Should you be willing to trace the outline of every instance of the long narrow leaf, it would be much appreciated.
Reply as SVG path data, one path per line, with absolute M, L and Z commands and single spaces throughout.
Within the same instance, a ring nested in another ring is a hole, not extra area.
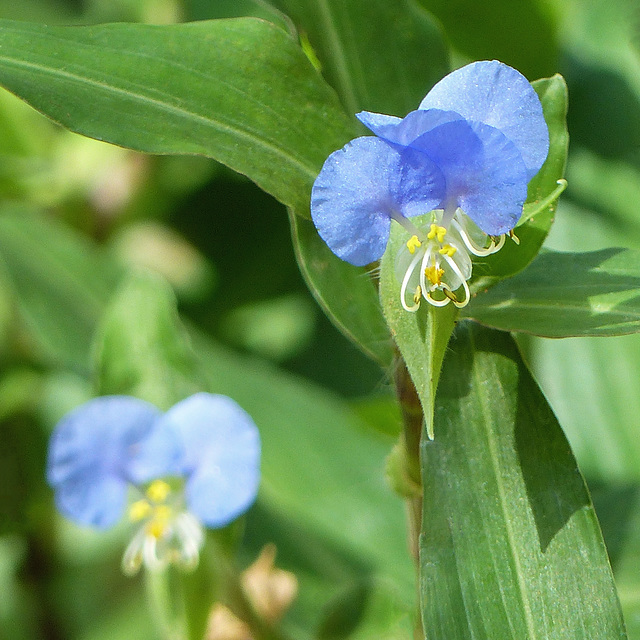
M 590 497 L 566 440 L 550 408 L 525 367 L 510 335 L 463 322 L 449 345 L 440 381 L 435 417 L 436 439 L 423 444 L 424 516 L 421 540 L 421 582 L 423 618 L 428 639 L 579 640 L 626 638 L 624 627 L 607 555 Z
M 83 27 L 56 27 L 0 20 L 0 83 L 39 110 L 74 131 L 126 147 L 158 154 L 199 154 L 209 156 L 242 173 L 299 214 L 308 216 L 310 188 L 326 156 L 353 136 L 353 128 L 335 96 L 292 38 L 278 27 L 258 19 L 244 18 L 162 26 L 118 24 Z
M 482 295 L 477 296 L 463 313 L 483 324 L 510 331 L 521 331 L 544 337 L 609 336 L 640 332 L 640 252 L 636 250 L 608 249 L 600 251 L 583 253 L 548 252 L 538 256 L 528 268 L 510 279 L 504 280 Z

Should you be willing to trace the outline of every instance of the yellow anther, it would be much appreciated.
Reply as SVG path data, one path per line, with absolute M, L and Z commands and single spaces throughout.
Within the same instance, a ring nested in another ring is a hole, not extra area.
M 509 233 L 510 238 L 514 241 L 516 245 L 519 245 L 520 244 L 520 240 L 519 239 L 515 234 L 513 230 L 510 230 Z
M 420 285 L 417 285 L 416 288 L 413 298 L 414 304 L 419 304 L 421 300 L 422 294 L 422 289 Z
M 165 532 L 170 521 L 172 514 L 171 508 L 165 505 L 160 505 L 154 508 L 153 519 L 146 525 L 148 533 L 156 538 L 160 538 Z
M 410 253 L 410 254 L 414 254 L 416 249 L 420 247 L 422 243 L 420 241 L 416 235 L 414 235 L 407 241 L 406 245 Z
M 442 281 L 442 277 L 444 274 L 444 269 L 438 268 L 435 264 L 425 268 L 425 275 L 431 284 L 439 287 Z
M 147 533 L 157 539 L 162 537 L 166 530 L 166 522 L 162 521 L 152 520 L 147 526 Z
M 141 499 L 131 504 L 128 510 L 129 519 L 133 522 L 137 522 L 146 518 L 150 515 L 152 508 L 147 500 Z
M 437 238 L 437 241 L 442 244 L 444 240 L 446 233 L 446 228 L 438 225 L 433 222 L 430 227 L 430 230 L 427 235 L 427 239 L 432 239 Z
M 438 252 L 442 255 L 446 255 L 450 257 L 451 257 L 456 253 L 457 249 L 457 248 L 449 244 L 445 244 Z
M 146 494 L 151 501 L 155 503 L 160 503 L 164 502 L 171 491 L 169 484 L 162 480 L 154 480 L 149 486 L 146 491 Z

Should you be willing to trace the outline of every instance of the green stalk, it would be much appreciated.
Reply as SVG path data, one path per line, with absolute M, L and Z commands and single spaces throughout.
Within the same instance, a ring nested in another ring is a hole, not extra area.
M 406 463 L 406 473 L 413 484 L 418 487 L 422 486 L 420 456 L 420 448 L 424 419 L 421 403 L 415 387 L 404 362 L 401 357 L 396 356 L 395 379 L 396 392 L 403 419 L 402 444 L 404 448 L 404 456 Z M 422 494 L 412 496 L 407 498 L 408 525 L 408 537 L 409 547 L 416 564 L 418 563 L 419 539 L 422 523 Z
M 167 570 L 159 571 L 144 570 L 145 586 L 151 613 L 163 640 L 187 640 L 187 627 L 183 597 L 177 581 L 176 571 L 170 566 Z

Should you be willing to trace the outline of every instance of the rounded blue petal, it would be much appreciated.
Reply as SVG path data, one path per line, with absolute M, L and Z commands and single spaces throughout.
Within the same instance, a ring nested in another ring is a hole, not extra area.
M 484 164 L 471 188 L 460 197 L 460 207 L 488 235 L 499 235 L 507 232 L 514 228 L 520 219 L 527 196 L 527 189 L 529 178 L 526 166 L 517 146 L 497 129 L 480 123 L 474 123 L 472 127 L 483 143 Z
M 480 123 L 469 123 L 463 120 L 446 123 L 434 128 L 415 140 L 412 144 L 430 156 L 443 172 L 446 182 L 446 195 L 442 206 L 458 206 L 487 234 L 498 235 L 511 229 L 518 223 L 527 194 L 527 170 L 517 147 L 497 129 Z
M 170 428 L 159 418 L 153 428 L 130 451 L 130 458 L 127 465 L 127 474 L 129 479 L 133 484 L 140 485 L 163 476 L 179 474 L 180 465 L 183 458 L 183 445 L 175 431 Z
M 193 474 L 189 479 L 186 486 L 186 500 L 190 510 L 207 526 L 213 528 L 219 528 L 227 525 L 245 512 L 255 501 L 260 478 L 259 467 L 253 459 L 246 455 L 235 460 L 226 460 L 227 464 L 213 463 Z
M 47 467 L 47 478 L 55 493 L 57 505 L 64 515 L 79 523 L 103 528 L 113 525 L 120 517 L 124 508 L 127 486 L 131 479 L 129 465 L 132 459 L 136 456 L 141 442 L 149 435 L 160 412 L 155 406 L 138 399 L 126 396 L 105 396 L 93 399 L 69 413 L 58 423 L 50 440 Z
M 160 421 L 176 433 L 182 442 L 184 455 L 179 472 L 186 477 L 185 495 L 189 509 L 207 525 L 213 527 L 224 526 L 244 512 L 255 499 L 259 483 L 260 449 L 259 431 L 251 418 L 237 403 L 225 396 L 199 393 L 173 406 Z
M 549 148 L 549 136 L 540 101 L 533 87 L 520 72 L 498 61 L 480 61 L 465 66 L 449 74 L 434 86 L 421 103 L 419 109 L 454 110 L 470 122 L 480 122 L 498 129 L 516 145 L 524 161 L 529 180 L 537 173 L 546 159 Z
M 360 137 L 329 156 L 314 184 L 311 201 L 312 218 L 321 237 L 338 257 L 357 266 L 364 266 L 380 258 L 384 252 L 388 240 L 391 220 L 394 215 L 409 217 L 426 213 L 438 205 L 444 192 L 444 179 L 438 167 L 424 154 L 410 149 L 398 150 L 376 137 Z
M 355 116 L 377 136 L 390 143 L 402 146 L 408 146 L 415 140 L 430 130 L 444 123 L 464 119 L 460 114 L 454 111 L 444 111 L 436 109 L 429 110 L 417 110 L 409 113 L 406 117 L 402 119 L 364 111 Z
M 125 509 L 127 495 L 128 483 L 117 476 L 109 475 L 100 475 L 89 478 L 89 473 L 82 472 L 68 476 L 66 481 L 57 488 L 55 494 L 56 507 L 63 515 L 79 524 L 104 529 L 114 526 L 121 517 Z

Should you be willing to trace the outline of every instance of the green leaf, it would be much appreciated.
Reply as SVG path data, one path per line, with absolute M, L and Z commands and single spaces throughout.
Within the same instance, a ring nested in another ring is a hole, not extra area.
M 533 343 L 530 358 L 534 372 L 559 419 L 565 431 L 581 467 L 589 479 L 627 485 L 640 482 L 640 440 L 638 436 L 638 416 L 640 412 L 640 398 L 636 384 L 640 377 L 640 335 L 627 335 L 604 340 L 589 338 L 574 338 L 563 340 L 550 340 L 536 339 Z
M 638 640 L 640 636 L 640 488 L 639 484 L 621 485 L 612 484 L 593 488 L 593 500 L 601 525 L 611 560 L 623 612 L 630 640 Z
M 383 316 L 376 286 L 370 274 L 363 268 L 356 268 L 335 256 L 320 237 L 312 223 L 290 214 L 293 241 L 299 266 L 312 293 L 325 312 L 338 328 L 370 357 L 378 361 L 383 367 L 389 365 L 394 357 L 391 338 Z
M 89 368 L 89 350 L 94 329 L 103 308 L 120 276 L 120 270 L 101 253 L 67 228 L 30 209 L 14 205 L 6 205 L 0 213 L 0 258 L 12 283 L 22 316 L 44 358 L 87 372 Z
M 535 259 L 528 268 L 511 278 L 498 283 L 487 292 L 475 298 L 463 311 L 464 315 L 486 325 L 509 331 L 521 331 L 544 337 L 599 336 L 623 335 L 640 331 L 640 250 L 608 249 L 587 253 L 544 252 Z
M 559 639 L 627 638 L 606 552 L 590 498 L 559 424 L 523 363 L 510 335 L 468 323 L 460 324 L 450 344 L 441 377 L 435 417 L 437 440 L 423 442 L 424 512 L 421 539 L 421 575 L 422 609 L 426 635 L 431 639 Z
M 264 19 L 295 35 L 295 30 L 288 17 L 279 11 L 266 0 L 217 0 L 213 3 L 209 0 L 188 0 L 188 21 L 226 18 L 253 17 Z
M 291 17 L 302 34 L 307 37 L 322 66 L 323 74 L 338 93 L 347 112 L 353 114 L 363 109 L 402 116 L 417 108 L 431 86 L 449 71 L 448 50 L 439 26 L 432 17 L 412 0 L 343 0 L 339 2 L 323 0 L 273 0 L 275 4 Z
M 458 310 L 452 303 L 442 308 L 436 308 L 427 303 L 423 303 L 416 313 L 407 312 L 402 306 L 400 297 L 401 287 L 395 273 L 396 256 L 406 240 L 406 231 L 398 225 L 393 224 L 387 249 L 381 262 L 380 296 L 386 320 L 421 401 L 428 437 L 434 438 L 433 411 L 436 391 L 442 364 L 448 341 L 454 328 Z
M 142 398 L 163 409 L 167 409 L 177 402 L 202 389 L 195 356 L 187 340 L 187 336 L 178 317 L 175 298 L 171 289 L 160 277 L 146 272 L 134 273 L 125 280 L 106 310 L 97 332 L 94 344 L 98 378 L 98 393 L 102 395 L 111 394 L 125 394 Z
M 333 599 L 325 609 L 325 614 L 317 632 L 316 640 L 387 640 L 409 640 L 414 638 L 415 622 L 406 602 L 399 598 L 397 592 L 388 581 L 377 579 L 366 579 L 352 584 Z
M 271 23 L 251 18 L 245 18 L 162 26 L 123 23 L 85 27 L 55 27 L 0 20 L 0 83 L 54 120 L 78 133 L 142 151 L 163 154 L 199 154 L 209 156 L 250 177 L 255 183 L 301 215 L 307 215 L 311 186 L 327 155 L 353 137 L 354 130 L 336 98 L 289 35 Z
M 539 77 L 556 71 L 558 54 L 557 35 L 558 31 L 551 18 L 552 12 L 535 0 L 493 0 L 489 2 L 478 2 L 474 0 L 419 0 L 422 5 L 433 13 L 443 25 L 452 45 L 467 58 L 479 60 L 496 58 L 519 69 L 528 77 Z
M 538 80 L 532 83 L 541 101 L 545 119 L 549 129 L 550 147 L 547 159 L 537 175 L 531 180 L 528 190 L 528 196 L 520 223 L 514 230 L 520 242 L 516 244 L 508 240 L 503 248 L 497 253 L 483 260 L 483 264 L 477 265 L 476 274 L 481 276 L 472 287 L 474 291 L 480 291 L 494 282 L 496 278 L 504 278 L 522 270 L 538 253 L 552 225 L 555 213 L 557 199 L 566 184 L 557 182 L 563 179 L 568 150 L 568 133 L 566 124 L 567 104 L 567 88 L 564 79 L 559 74 L 549 78 Z

